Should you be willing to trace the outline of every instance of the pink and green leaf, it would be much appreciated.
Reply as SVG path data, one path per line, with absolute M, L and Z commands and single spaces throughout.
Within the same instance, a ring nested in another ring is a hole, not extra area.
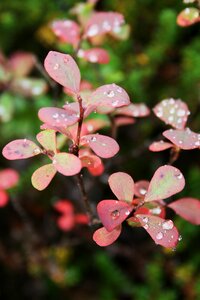
M 69 93 L 76 94 L 79 92 L 80 88 L 80 72 L 78 67 L 76 63 L 73 58 L 69 55 L 54 51 L 50 51 L 47 56 L 44 63 L 45 68 L 50 77 L 51 77 L 57 82 L 63 86 L 68 89 Z
M 53 158 L 53 164 L 57 171 L 62 174 L 66 176 L 72 176 L 78 174 L 80 171 L 82 166 L 81 163 L 80 159 L 76 156 L 72 154 L 68 153 L 57 153 L 59 154 L 55 154 Z
M 190 26 L 198 22 L 200 22 L 200 16 L 199 9 L 192 7 L 188 7 L 186 8 L 180 12 L 177 18 L 177 24 L 182 27 L 185 27 Z
M 121 229 L 121 225 L 120 225 L 112 231 L 111 232 L 107 231 L 105 227 L 102 227 L 96 230 L 93 235 L 93 239 L 99 246 L 103 247 L 108 246 L 115 242 L 121 233 L 122 227 Z
M 148 190 L 145 196 L 145 202 L 156 201 L 165 199 L 179 192 L 184 188 L 185 184 L 185 180 L 182 173 L 181 174 L 180 170 L 174 167 L 169 165 L 165 165 L 157 169 L 153 177 L 150 182 Z
M 57 150 L 56 145 L 56 134 L 55 130 L 48 129 L 50 130 L 45 130 L 38 133 L 36 137 L 38 141 L 44 148 L 44 149 L 49 150 L 55 153 L 56 153 Z
M 105 228 L 109 231 L 111 231 L 119 225 L 129 216 L 133 209 L 133 206 L 132 206 L 127 203 L 123 201 L 109 200 L 103 200 L 98 203 L 97 207 L 97 211 L 100 219 Z
M 181 199 L 174 201 L 167 206 L 174 210 L 177 214 L 189 222 L 196 225 L 200 225 L 200 202 L 198 199 L 192 198 L 181 198 Z
M 160 245 L 164 247 L 171 248 L 175 247 L 177 245 L 179 238 L 179 234 L 177 229 L 174 224 L 171 220 L 166 220 L 156 216 L 141 214 L 137 214 L 136 216 L 145 230 L 146 230 L 155 242 L 155 243 Z
M 184 150 L 189 150 L 193 149 L 200 148 L 200 134 L 198 134 L 192 131 L 189 128 L 185 128 L 187 129 L 181 130 L 170 129 L 163 132 L 163 136 L 164 136 L 169 140 L 175 145 L 180 148 Z
M 99 156 L 103 158 L 109 158 L 114 156 L 119 150 L 119 146 L 117 142 L 113 139 L 107 136 L 98 134 L 93 134 L 89 135 L 86 135 L 82 137 L 81 142 L 82 145 L 87 144 L 89 144 L 90 148 Z
M 110 188 L 117 198 L 119 200 L 124 201 L 128 203 L 132 203 L 133 198 L 134 194 L 134 182 L 131 176 L 126 173 L 122 172 L 116 172 L 111 175 L 108 180 Z
M 162 101 L 155 106 L 153 110 L 156 116 L 166 123 L 172 126 L 177 129 L 183 129 L 185 126 L 190 112 L 187 105 L 181 100 L 180 99 L 176 100 L 172 98 L 170 99 L 166 99 Z
M 44 190 L 50 183 L 53 178 L 55 175 L 57 171 L 54 166 L 53 164 L 47 164 L 37 169 L 33 174 L 31 178 L 32 183 L 33 187 L 40 191 Z
M 30 73 L 36 62 L 36 58 L 35 57 L 32 53 L 24 52 L 15 52 L 14 55 L 13 53 L 9 59 L 8 65 L 10 70 L 16 78 L 17 77 L 22 77 L 26 76 Z
M 149 150 L 153 152 L 158 152 L 163 151 L 167 149 L 172 148 L 174 145 L 173 144 L 168 142 L 164 142 L 163 140 L 159 140 L 161 141 L 154 142 L 149 146 Z
M 24 159 L 35 156 L 41 153 L 42 150 L 33 142 L 29 140 L 25 139 L 20 139 L 12 141 L 5 146 L 2 151 L 3 156 L 7 159 L 10 160 Z

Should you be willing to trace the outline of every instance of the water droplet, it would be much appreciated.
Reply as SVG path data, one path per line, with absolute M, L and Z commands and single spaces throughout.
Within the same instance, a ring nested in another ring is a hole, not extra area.
M 171 108 L 169 112 L 171 113 L 169 114 L 174 114 L 175 110 L 174 108 Z
M 130 211 L 128 209 L 125 213 L 126 216 L 127 214 L 127 217 L 130 213 Z
M 58 113 L 54 113 L 52 116 L 53 119 L 56 119 L 60 116 L 59 115 Z
M 175 119 L 174 118 L 173 116 L 169 116 L 168 121 L 171 122 Z
M 182 236 L 180 235 L 179 234 L 178 241 L 181 241 L 182 240 Z
M 139 192 L 141 195 L 145 195 L 147 191 L 145 188 L 141 188 L 140 187 Z
M 91 141 L 94 142 L 97 140 L 95 136 L 93 136 L 92 138 L 91 136 Z
M 142 219 L 144 223 L 148 223 L 149 220 L 148 217 L 143 217 Z
M 53 68 L 55 70 L 57 70 L 59 68 L 59 64 L 57 63 L 56 63 Z
M 118 93 L 122 93 L 122 88 L 120 86 L 117 90 Z
M 90 62 L 96 63 L 97 61 L 98 63 L 98 59 L 97 55 L 94 54 L 90 54 L 89 58 Z
M 33 153 L 36 155 L 42 152 L 41 151 L 39 148 L 35 148 L 33 151 Z
M 120 214 L 119 210 L 115 210 L 112 212 L 111 213 L 112 220 L 113 218 L 114 220 L 118 218 L 120 215 Z
M 180 117 L 181 117 L 185 116 L 186 112 L 184 109 L 179 109 L 177 112 L 177 116 Z
M 77 56 L 80 58 L 83 58 L 84 56 L 84 50 L 83 49 L 79 49 L 78 54 L 77 52 Z
M 156 235 L 156 238 L 157 240 L 161 240 L 163 238 L 163 234 L 164 233 L 160 232 Z
M 107 92 L 106 91 L 107 97 L 112 98 L 116 95 L 115 94 L 114 91 L 111 90 Z
M 99 30 L 97 25 L 95 24 L 93 24 L 93 25 L 89 27 L 89 29 L 87 33 L 87 36 L 92 37 L 98 34 Z
M 111 27 L 108 21 L 104 21 L 102 25 L 103 29 L 107 30 L 105 31 L 110 31 L 111 29 Z
M 142 227 L 147 230 L 149 228 L 148 224 L 146 224 Z
M 157 114 L 157 118 L 158 116 L 159 118 L 163 116 L 163 115 L 162 111 L 158 112 L 157 112 L 156 116 Z
M 173 222 L 170 220 L 163 222 L 162 227 L 163 229 L 168 230 L 172 229 L 174 226 Z
M 180 172 L 179 174 L 175 175 L 178 179 L 182 179 L 183 177 L 183 176 Z
M 152 213 L 158 215 L 160 214 L 162 210 L 161 209 L 160 207 L 156 207 L 150 210 L 151 212 Z

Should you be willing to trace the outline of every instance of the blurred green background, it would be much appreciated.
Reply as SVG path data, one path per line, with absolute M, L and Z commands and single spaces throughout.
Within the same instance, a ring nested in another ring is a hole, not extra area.
M 121 236 L 115 244 L 104 249 L 96 246 L 92 239 L 92 229 L 78 227 L 71 233 L 62 233 L 56 226 L 56 214 L 51 206 L 58 198 L 66 198 L 72 200 L 78 210 L 83 210 L 79 192 L 73 179 L 58 175 L 45 192 L 38 192 L 31 186 L 30 177 L 34 170 L 42 164 L 42 158 L 33 158 L 27 161 L 16 161 L 10 162 L 1 157 L 1 168 L 12 167 L 19 171 L 21 175 L 19 185 L 10 192 L 11 202 L 4 208 L 0 209 L 0 299 L 43 299 L 134 300 L 153 300 L 200 299 L 200 232 L 199 227 L 191 225 L 170 213 L 182 236 L 182 240 L 174 251 L 166 250 L 156 245 L 143 230 L 130 228 L 125 225 Z M 200 28 L 199 24 L 186 28 L 179 28 L 176 23 L 177 14 L 186 6 L 179 0 L 165 0 L 161 1 L 145 0 L 136 1 L 124 0 L 106 1 L 100 0 L 96 8 L 105 11 L 117 11 L 123 14 L 131 29 L 129 39 L 122 41 L 107 38 L 104 45 L 111 55 L 111 63 L 102 66 L 79 62 L 83 78 L 92 82 L 95 86 L 115 82 L 126 89 L 133 102 L 143 102 L 151 108 L 162 99 L 173 97 L 180 98 L 187 103 L 191 111 L 188 123 L 191 129 L 198 132 L 200 127 Z M 22 50 L 34 53 L 42 64 L 49 50 L 71 51 L 68 46 L 58 46 L 47 25 L 50 21 L 60 18 L 75 18 L 68 13 L 77 1 L 67 0 L 9 0 L 0 2 L 0 48 L 7 57 L 16 51 Z M 92 179 L 90 175 L 85 174 L 86 187 L 94 204 L 105 197 L 113 197 L 106 184 L 108 175 L 115 171 L 126 171 L 136 180 L 150 179 L 157 167 L 167 163 L 169 159 L 169 152 L 153 153 L 148 152 L 148 144 L 161 136 L 162 131 L 167 128 L 152 114 L 148 118 L 139 120 L 133 125 L 129 125 L 119 130 L 118 139 L 121 149 L 120 154 L 113 159 L 106 173 L 100 178 Z M 8 142 L 15 138 L 29 138 L 34 140 L 40 125 L 37 115 L 38 109 L 44 106 L 61 106 L 66 99 L 59 89 L 56 92 L 50 87 L 49 92 L 42 96 L 27 98 L 2 89 L 0 96 L 0 111 L 7 109 L 8 117 L 4 119 L 1 115 L 0 144 L 1 148 Z M 200 165 L 199 150 L 181 152 L 180 159 L 174 164 L 185 174 L 186 186 L 181 195 L 200 198 Z M 37 68 L 32 74 L 36 77 L 43 77 Z

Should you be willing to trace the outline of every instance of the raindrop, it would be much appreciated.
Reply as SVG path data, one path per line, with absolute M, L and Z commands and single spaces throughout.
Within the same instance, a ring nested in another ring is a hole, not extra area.
M 119 218 L 120 214 L 119 210 L 115 210 L 112 212 L 111 213 L 112 220 L 113 218 L 114 220 L 118 218 Z
M 115 96 L 115 95 L 114 91 L 110 90 L 112 91 L 109 91 L 105 94 L 107 94 L 107 97 L 111 98 Z
M 174 226 L 173 222 L 170 220 L 163 222 L 162 227 L 163 229 L 168 230 L 172 229 Z
M 127 214 L 127 217 L 130 213 L 130 211 L 128 209 L 125 213 L 126 216 Z
M 59 64 L 57 63 L 56 63 L 53 68 L 55 70 L 57 70 L 59 68 Z
M 33 151 L 33 153 L 36 155 L 42 152 L 41 151 L 39 148 L 35 148 Z
M 141 189 L 140 187 L 139 192 L 141 195 L 145 195 L 147 191 L 146 189 L 142 188 Z
M 157 114 L 157 118 L 158 116 L 159 118 L 163 116 L 163 114 L 160 110 L 160 112 L 157 112 L 156 116 Z
M 180 117 L 186 116 L 185 115 L 186 113 L 184 109 L 179 109 L 177 112 L 177 116 Z
M 148 217 L 143 217 L 142 219 L 144 223 L 148 223 L 149 220 Z
M 183 176 L 180 172 L 179 174 L 175 175 L 178 179 L 182 179 L 183 177 Z
M 142 227 L 147 230 L 149 228 L 148 224 L 146 224 Z
M 54 113 L 52 116 L 53 119 L 56 119 L 60 116 L 59 115 L 58 113 Z
M 88 36 L 91 37 L 96 36 L 94 35 L 98 34 L 98 32 L 99 30 L 97 25 L 95 24 L 93 24 L 89 29 L 87 33 Z
M 161 208 L 160 207 L 156 207 L 152 209 L 151 208 L 151 212 L 154 214 L 159 215 L 161 212 Z
M 160 232 L 156 235 L 156 238 L 157 240 L 161 240 L 163 238 L 163 234 L 164 233 Z
M 94 137 L 91 137 L 91 141 L 94 142 L 97 140 L 96 137 L 92 136 Z
M 182 240 L 182 236 L 180 235 L 179 234 L 178 241 L 181 241 Z

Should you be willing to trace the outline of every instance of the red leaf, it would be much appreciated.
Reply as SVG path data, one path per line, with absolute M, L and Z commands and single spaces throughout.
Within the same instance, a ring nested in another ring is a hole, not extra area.
M 73 206 L 71 202 L 67 200 L 59 200 L 53 205 L 55 209 L 59 212 L 63 214 L 74 214 L 74 210 Z
M 5 169 L 1 171 L 0 172 L 0 189 L 8 189 L 13 187 L 17 184 L 19 180 L 19 176 L 18 172 L 14 171 L 16 170 L 11 169 L 7 168 L 9 169 Z
M 101 173 L 103 173 L 105 168 L 104 167 L 103 163 L 101 161 L 101 164 L 95 167 L 89 167 L 88 170 L 93 176 L 99 176 L 103 174 Z
M 185 180 L 182 173 L 181 173 L 179 169 L 176 168 L 171 166 L 166 165 L 157 169 L 153 177 L 150 182 L 150 184 L 147 192 L 145 196 L 145 202 L 147 202 L 161 200 L 165 199 L 179 192 L 184 188 L 185 184 Z
M 177 228 L 176 228 L 171 220 L 166 220 L 156 216 L 141 214 L 137 214 L 136 216 L 139 220 L 144 229 L 146 230 L 155 242 L 155 243 L 165 247 L 171 248 L 176 246 L 178 242 L 179 236 L 179 234 Z
M 2 189 L 0 189 L 0 207 L 2 207 L 6 206 L 9 200 L 7 192 Z
M 58 226 L 61 230 L 66 231 L 68 231 L 72 230 L 75 224 L 75 222 L 74 215 L 64 215 L 60 217 L 59 217 L 57 221 Z
M 175 100 L 172 98 L 170 99 L 166 99 L 162 101 L 154 107 L 153 112 L 154 110 L 155 115 L 167 124 L 169 124 L 175 128 L 178 129 L 183 129 L 185 126 L 190 112 L 187 105 L 182 101 L 178 99 L 179 100 Z
M 115 12 L 97 12 L 99 13 L 94 13 L 88 22 L 85 32 L 85 36 L 89 38 L 93 37 L 97 35 L 101 35 L 106 33 L 117 32 L 120 30 L 120 26 L 124 23 L 124 19 L 123 15 L 120 14 Z
M 66 176 L 72 176 L 79 173 L 82 167 L 81 162 L 79 158 L 72 154 L 66 153 L 57 153 L 59 154 L 55 154 L 53 158 L 53 164 L 55 168 L 56 168 L 58 172 Z
M 135 196 L 140 197 L 144 197 L 146 195 L 149 185 L 149 181 L 143 180 L 141 180 L 135 183 Z
M 98 156 L 94 155 L 83 155 L 78 157 L 80 158 L 80 159 L 82 163 L 82 167 L 93 168 L 95 168 L 99 166 L 100 164 L 101 166 L 101 160 Z
M 76 214 L 75 217 L 75 223 L 80 224 L 88 224 L 89 222 L 89 217 L 87 215 L 83 214 Z
M 115 114 L 120 115 L 124 115 L 132 117 L 145 117 L 149 115 L 150 113 L 150 111 L 148 107 L 144 104 L 143 103 L 139 104 L 134 104 L 132 103 L 128 105 L 123 107 L 119 108 L 116 109 Z
M 200 202 L 198 199 L 192 198 L 183 198 L 169 204 L 168 207 L 170 207 L 172 209 L 179 215 L 186 220 L 196 225 L 200 225 Z
M 188 8 L 190 7 L 186 8 L 181 12 L 179 14 L 177 18 L 177 24 L 182 27 L 186 27 L 194 24 L 198 22 L 200 22 L 200 18 L 199 11 L 197 8 L 192 7 Z
M 25 139 L 20 139 L 12 141 L 5 146 L 2 151 L 3 156 L 7 159 L 10 160 L 24 159 L 37 155 L 41 153 L 41 150 L 36 144 L 29 140 Z
M 110 106 L 113 108 L 121 107 L 122 106 L 128 105 L 130 104 L 130 100 L 128 95 L 124 89 L 120 87 L 113 83 L 114 84 L 110 84 L 104 85 L 98 88 L 92 93 L 90 97 L 91 99 L 91 103 L 96 105 L 99 106 Z
M 45 189 L 48 186 L 55 175 L 57 171 L 53 165 L 54 164 L 47 164 L 37 169 L 33 174 L 31 178 L 32 183 L 33 187 L 40 191 Z
M 80 40 L 80 29 L 79 25 L 75 22 L 71 20 L 57 20 L 52 22 L 51 27 L 55 35 L 59 38 L 61 42 L 65 42 L 71 44 L 75 47 L 77 46 Z
M 80 88 L 80 72 L 78 67 L 76 63 L 72 57 L 70 55 L 57 52 L 53 51 L 50 51 L 47 56 L 44 63 L 45 68 L 50 77 L 51 77 L 57 82 L 68 89 L 69 92 L 77 94 L 79 92 Z
M 98 203 L 97 207 L 97 211 L 100 219 L 105 228 L 110 232 L 111 231 L 123 222 L 129 215 L 133 209 L 134 208 L 127 203 L 123 201 L 109 200 L 103 200 Z
M 104 227 L 100 228 L 94 232 L 93 236 L 93 240 L 101 247 L 108 246 L 115 242 L 119 236 L 121 232 L 121 226 L 116 227 L 113 231 L 109 232 Z
M 93 48 L 86 50 L 80 49 L 78 52 L 78 57 L 82 58 L 89 62 L 94 63 L 105 64 L 109 63 L 110 58 L 108 52 L 105 50 L 101 48 Z
M 149 150 L 153 152 L 156 152 L 163 151 L 172 147 L 173 147 L 173 144 L 168 142 L 164 142 L 163 140 L 159 140 L 161 141 L 154 142 L 149 146 Z
M 99 156 L 103 158 L 109 158 L 114 156 L 119 150 L 119 146 L 117 142 L 113 139 L 107 136 L 102 135 L 98 134 L 90 134 L 92 135 L 87 135 L 82 137 L 81 140 L 81 144 L 85 144 L 88 143 L 92 150 Z
M 126 173 L 122 172 L 116 172 L 118 173 L 114 173 L 108 178 L 109 185 L 112 191 L 118 199 L 129 203 L 132 203 L 133 198 L 134 194 L 134 182 L 131 176 Z
M 178 147 L 184 150 L 188 150 L 195 149 L 200 147 L 200 134 L 193 132 L 188 128 L 187 128 L 183 130 L 176 130 L 170 129 L 163 132 L 163 135 L 168 139 L 174 144 Z
M 79 118 L 79 114 L 75 110 L 71 109 L 67 109 L 69 110 L 53 107 L 44 107 L 46 108 L 41 108 L 38 113 L 39 119 L 45 123 L 52 126 L 62 127 L 66 127 L 73 124 L 77 122 Z

